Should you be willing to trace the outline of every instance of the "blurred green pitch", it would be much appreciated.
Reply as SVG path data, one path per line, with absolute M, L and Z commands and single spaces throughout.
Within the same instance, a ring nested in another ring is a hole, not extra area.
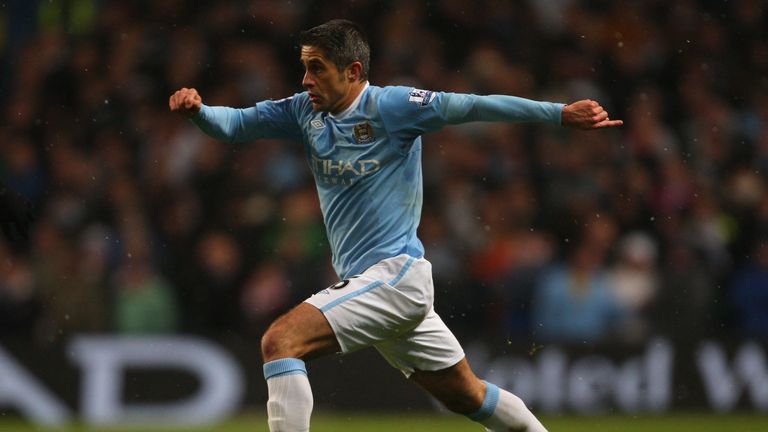
M 632 432 L 750 432 L 768 431 L 768 415 L 751 414 L 725 415 L 688 413 L 671 415 L 632 417 L 627 416 L 571 417 L 541 417 L 550 432 L 607 432 L 611 431 Z M 312 432 L 337 432 L 352 431 L 356 432 L 427 431 L 454 432 L 474 431 L 479 432 L 483 431 L 482 427 L 460 416 L 432 414 L 367 414 L 354 412 L 346 414 L 342 413 L 320 413 L 313 417 Z M 69 432 L 156 432 L 166 431 L 219 432 L 267 432 L 266 418 L 262 416 L 243 416 L 215 426 L 200 428 L 176 427 L 139 427 L 95 428 L 82 426 L 48 429 L 13 420 L 0 420 L 0 431 L 7 432 L 54 431 Z

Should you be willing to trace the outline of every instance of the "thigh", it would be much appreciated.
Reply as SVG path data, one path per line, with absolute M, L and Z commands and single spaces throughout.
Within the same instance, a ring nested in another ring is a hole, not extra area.
M 435 311 L 431 309 L 424 320 L 416 327 L 393 338 L 379 343 L 374 346 L 392 366 L 401 370 L 408 378 L 416 371 L 435 371 L 444 370 L 459 363 L 465 356 L 460 344 L 457 339 Z
M 265 362 L 287 357 L 308 360 L 324 355 L 341 351 L 331 327 L 323 314 L 315 307 L 306 303 L 302 303 L 277 319 L 269 328 L 262 339 L 262 355 Z

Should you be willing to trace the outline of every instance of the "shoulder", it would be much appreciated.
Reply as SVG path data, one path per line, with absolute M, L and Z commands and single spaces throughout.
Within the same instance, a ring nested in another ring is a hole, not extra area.
M 282 112 L 297 117 L 308 115 L 313 110 L 307 92 L 302 92 L 281 99 L 273 100 L 266 100 L 258 103 L 257 107 L 261 106 L 260 111 Z
M 410 86 L 394 86 L 376 87 L 372 86 L 372 88 L 381 99 L 404 103 L 410 102 L 414 102 L 413 98 L 420 97 L 434 92 L 427 90 L 423 90 Z
M 274 101 L 276 103 L 284 103 L 296 109 L 307 108 L 308 106 L 311 110 L 311 103 L 308 96 L 308 93 L 306 91 L 299 93 L 295 93 L 294 95 L 290 96 Z
M 294 108 L 299 115 L 311 115 L 313 111 L 312 105 L 307 92 L 305 91 L 300 93 L 295 94 L 292 98 Z
M 399 111 L 422 108 L 428 105 L 434 100 L 438 93 L 434 91 L 421 89 L 410 86 L 387 86 L 383 87 L 375 87 L 375 96 L 380 107 L 384 109 L 395 109 Z

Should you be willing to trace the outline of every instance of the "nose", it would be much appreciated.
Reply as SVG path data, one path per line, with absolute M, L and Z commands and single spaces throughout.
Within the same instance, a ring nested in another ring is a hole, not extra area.
M 302 80 L 302 85 L 306 88 L 310 88 L 315 85 L 314 79 L 309 72 L 305 72 L 305 73 Z

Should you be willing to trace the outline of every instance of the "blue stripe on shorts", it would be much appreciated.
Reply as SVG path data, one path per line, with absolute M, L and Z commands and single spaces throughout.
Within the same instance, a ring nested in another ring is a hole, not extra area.
M 356 291 L 341 297 L 327 304 L 321 308 L 321 312 L 325 312 L 346 301 L 366 293 L 384 284 L 382 281 L 376 281 Z M 414 257 L 410 257 L 405 264 L 397 276 L 388 283 L 391 286 L 396 285 L 405 275 L 412 265 L 415 259 Z

